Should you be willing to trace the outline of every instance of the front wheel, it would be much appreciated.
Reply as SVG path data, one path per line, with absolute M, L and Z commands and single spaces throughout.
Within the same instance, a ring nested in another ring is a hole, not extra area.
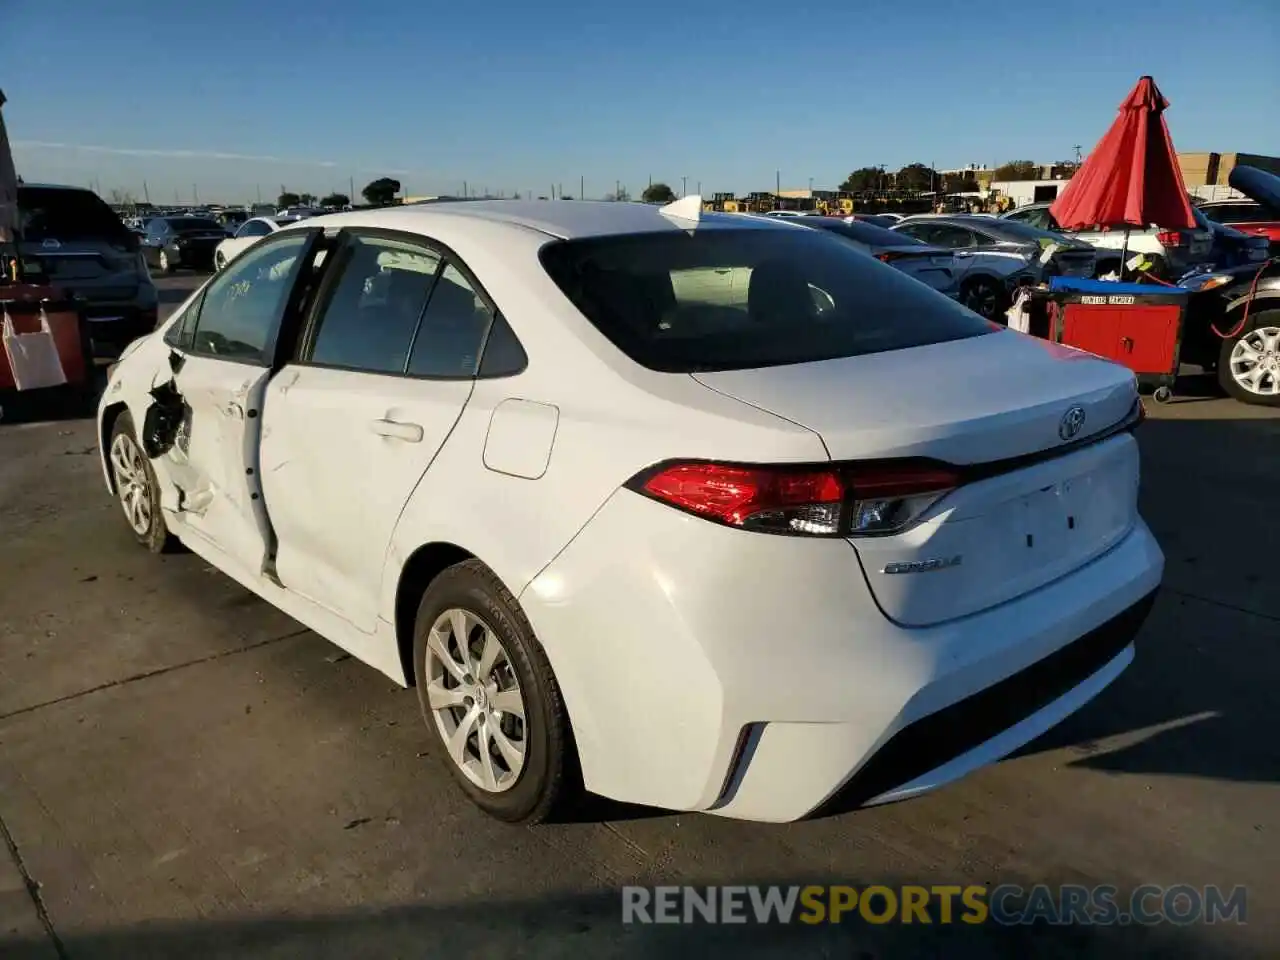
M 159 269 L 162 274 L 170 274 L 173 270 L 173 266 L 168 256 L 167 251 L 161 250 L 158 256 L 158 263 Z
M 1269 406 L 1280 406 L 1280 310 L 1272 309 L 1257 312 L 1250 317 L 1248 327 L 1235 338 L 1223 340 L 1218 360 L 1218 380 L 1223 389 L 1236 400 L 1244 403 Z
M 161 511 L 159 486 L 153 469 L 138 441 L 130 415 L 126 411 L 118 417 L 114 424 L 109 445 L 109 461 L 118 499 L 130 528 L 138 542 L 155 554 L 163 552 L 171 542 Z
M 495 818 L 512 823 L 540 823 L 577 792 L 576 755 L 565 705 L 550 665 L 519 604 L 494 573 L 477 560 L 468 560 L 443 571 L 424 592 L 415 621 L 415 672 L 418 697 L 425 722 L 439 740 L 446 766 L 472 802 Z

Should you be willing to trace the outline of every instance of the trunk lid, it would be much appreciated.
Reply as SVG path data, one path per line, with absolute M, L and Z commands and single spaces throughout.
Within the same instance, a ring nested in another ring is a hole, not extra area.
M 975 613 L 1051 582 L 1106 551 L 1127 534 L 1135 520 L 1138 473 L 1137 448 L 1132 435 L 1121 433 L 1091 444 L 1131 414 L 1137 397 L 1133 375 L 1120 366 L 1074 350 L 1008 331 L 966 340 L 818 363 L 693 375 L 706 386 L 815 430 L 837 462 L 921 456 L 957 465 L 986 465 L 974 479 L 941 498 L 911 527 L 897 535 L 851 538 L 874 596 L 887 617 L 908 626 L 926 626 Z
M 872 255 L 940 292 L 947 292 L 955 286 L 955 278 L 957 271 L 953 254 L 949 249 L 914 244 L 874 249 Z

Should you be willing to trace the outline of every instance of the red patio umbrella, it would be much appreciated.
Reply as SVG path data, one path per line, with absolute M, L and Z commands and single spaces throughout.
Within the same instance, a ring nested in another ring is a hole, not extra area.
M 1196 229 L 1196 224 L 1162 112 L 1169 106 L 1150 76 L 1143 76 L 1121 106 L 1118 117 L 1049 209 L 1052 216 L 1064 230 L 1076 230 L 1091 226 L 1148 228 L 1152 225 L 1174 229 Z

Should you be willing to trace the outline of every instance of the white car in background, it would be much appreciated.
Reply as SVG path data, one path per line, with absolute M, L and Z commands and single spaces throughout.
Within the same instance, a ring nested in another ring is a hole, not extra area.
M 923 793 L 1010 753 L 1086 703 L 1123 671 L 1163 573 L 1163 554 L 1137 511 L 1139 402 L 1133 374 L 1117 364 L 1002 329 L 835 236 L 764 218 L 703 213 L 697 196 L 668 205 L 483 201 L 358 211 L 291 224 L 245 250 L 112 368 L 98 414 L 104 478 L 139 543 L 157 552 L 175 537 L 216 568 L 402 685 L 415 685 L 435 752 L 473 802 L 501 820 L 537 822 L 582 788 L 624 801 L 766 821 L 792 821 L 825 806 L 882 802 Z M 741 300 L 707 302 L 685 278 L 725 270 L 745 280 Z
M 247 220 L 236 229 L 234 235 L 219 243 L 214 252 L 213 262 L 215 271 L 221 271 L 232 260 L 246 249 L 264 237 L 271 235 L 290 223 L 294 223 L 305 218 L 298 216 L 276 216 L 272 217 L 257 217 Z

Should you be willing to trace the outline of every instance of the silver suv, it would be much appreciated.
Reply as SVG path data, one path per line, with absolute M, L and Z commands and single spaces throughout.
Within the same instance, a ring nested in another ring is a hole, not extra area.
M 42 276 L 66 294 L 81 300 L 95 354 L 114 357 L 128 343 L 155 330 L 158 319 L 158 295 L 140 251 L 138 237 L 124 225 L 117 214 L 93 192 L 79 187 L 23 183 L 18 188 L 18 204 L 21 221 L 19 251 L 26 274 Z
M 1152 256 L 1156 261 L 1156 272 L 1169 279 L 1177 279 L 1201 264 L 1211 263 L 1213 256 L 1213 233 L 1208 229 L 1176 230 L 1153 227 L 1145 230 L 1132 228 L 1127 237 L 1123 228 L 1103 230 L 1095 227 L 1068 234 L 1097 248 L 1099 273 L 1105 274 L 1119 267 L 1122 247 L 1127 259 L 1139 253 Z M 1060 231 L 1049 210 L 1050 203 L 1033 203 L 1008 212 L 1001 218 L 1048 230 Z

